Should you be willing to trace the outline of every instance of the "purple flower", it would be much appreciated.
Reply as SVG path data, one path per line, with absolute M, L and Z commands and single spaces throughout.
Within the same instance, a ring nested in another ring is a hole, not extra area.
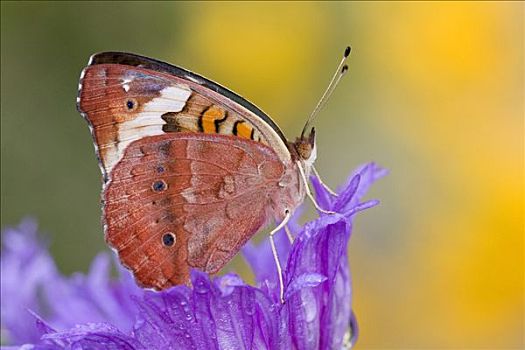
M 276 243 L 284 274 L 284 304 L 280 303 L 277 273 L 268 238 L 257 246 L 250 242 L 243 250 L 244 256 L 255 272 L 257 287 L 248 285 L 238 276 L 232 273 L 213 279 L 200 271 L 191 271 L 192 287 L 177 286 L 161 292 L 146 291 L 137 287 L 127 270 L 120 269 L 118 279 L 110 279 L 110 259 L 105 253 L 96 257 L 87 275 L 76 274 L 68 278 L 59 274 L 53 261 L 37 236 L 36 224 L 30 220 L 23 221 L 18 227 L 4 230 L 1 264 L 2 343 L 27 345 L 13 348 L 28 349 L 292 349 L 332 349 L 351 348 L 357 337 L 357 323 L 351 309 L 351 286 L 347 252 L 353 214 L 377 204 L 377 201 L 359 202 L 372 182 L 385 174 L 384 170 L 371 163 L 360 168 L 340 190 L 338 196 L 331 195 L 316 178 L 312 178 L 317 200 L 321 207 L 337 213 L 323 216 L 301 227 L 297 222 L 298 213 L 291 219 L 289 234 L 295 238 L 292 244 L 284 230 L 276 234 Z

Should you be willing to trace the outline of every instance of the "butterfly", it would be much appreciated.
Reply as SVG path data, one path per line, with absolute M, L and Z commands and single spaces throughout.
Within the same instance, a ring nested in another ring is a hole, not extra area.
M 224 87 L 190 71 L 150 58 L 124 52 L 105 52 L 93 55 L 80 76 L 77 109 L 89 124 L 103 179 L 102 199 L 105 240 L 117 253 L 122 264 L 131 271 L 140 286 L 159 290 L 188 282 L 190 270 L 194 268 L 213 274 L 220 270 L 254 234 L 273 220 L 281 223 L 272 233 L 283 227 L 307 194 L 313 200 L 307 181 L 316 158 L 315 128 L 306 133 L 309 121 L 296 141 L 288 141 L 274 121 L 256 106 Z M 321 107 L 323 100 L 329 93 L 333 80 L 317 107 Z M 341 62 L 337 71 L 344 73 L 347 67 Z M 351 53 L 348 47 L 343 60 Z

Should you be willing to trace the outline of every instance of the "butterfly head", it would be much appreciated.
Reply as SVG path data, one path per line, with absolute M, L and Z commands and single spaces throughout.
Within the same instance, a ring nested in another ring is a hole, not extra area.
M 295 142 L 292 144 L 294 153 L 295 153 L 298 159 L 302 161 L 306 164 L 312 166 L 316 158 L 316 149 L 315 132 L 315 128 L 312 128 L 308 136 L 303 135 L 297 138 Z

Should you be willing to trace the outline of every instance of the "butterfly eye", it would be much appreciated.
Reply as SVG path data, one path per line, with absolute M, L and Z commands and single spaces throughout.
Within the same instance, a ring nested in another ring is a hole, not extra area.
M 168 247 L 173 246 L 176 241 L 176 239 L 175 235 L 171 232 L 166 232 L 162 237 L 162 243 L 166 246 Z

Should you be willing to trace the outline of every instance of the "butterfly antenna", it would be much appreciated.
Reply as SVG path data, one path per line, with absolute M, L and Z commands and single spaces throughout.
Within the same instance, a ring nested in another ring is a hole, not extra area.
M 301 138 L 303 138 L 304 134 L 311 123 L 323 108 L 334 90 L 340 81 L 343 75 L 348 71 L 348 67 L 345 62 L 350 54 L 351 48 L 349 45 L 345 50 L 342 58 L 331 80 L 319 101 L 307 120 L 304 126 L 301 134 Z

